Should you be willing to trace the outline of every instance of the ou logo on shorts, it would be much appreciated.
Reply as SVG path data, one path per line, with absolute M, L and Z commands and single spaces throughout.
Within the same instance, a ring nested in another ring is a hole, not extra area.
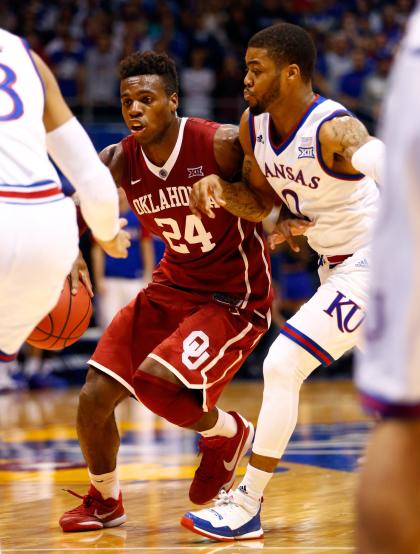
M 207 360 L 211 356 L 207 351 L 209 344 L 209 338 L 203 331 L 193 331 L 183 342 L 183 346 L 182 361 L 187 368 L 191 370 L 195 370 Z

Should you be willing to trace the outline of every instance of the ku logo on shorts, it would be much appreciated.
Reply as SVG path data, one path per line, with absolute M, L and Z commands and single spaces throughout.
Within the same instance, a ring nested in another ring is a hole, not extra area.
M 336 321 L 339 329 L 342 332 L 352 333 L 360 326 L 364 319 L 365 315 L 360 306 L 350 299 L 346 299 L 345 295 L 339 291 L 337 291 L 337 296 L 328 308 L 323 311 L 331 317 L 336 317 Z

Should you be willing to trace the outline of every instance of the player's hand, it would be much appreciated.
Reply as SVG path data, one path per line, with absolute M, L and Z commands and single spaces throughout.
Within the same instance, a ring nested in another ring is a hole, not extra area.
M 88 268 L 86 263 L 80 250 L 79 253 L 74 263 L 70 273 L 71 279 L 71 294 L 73 295 L 77 294 L 79 283 L 80 278 L 85 285 L 90 297 L 93 297 L 93 289 Z
M 215 218 L 215 214 L 211 207 L 210 199 L 212 198 L 219 206 L 224 207 L 226 203 L 223 197 L 223 184 L 224 182 L 218 175 L 212 174 L 194 183 L 190 196 L 189 205 L 192 213 L 201 219 L 202 213 L 211 218 Z
M 314 225 L 314 223 L 309 221 L 293 218 L 288 218 L 277 221 L 275 228 L 268 237 L 268 242 L 270 249 L 274 250 L 276 246 L 284 242 L 288 243 L 291 249 L 295 252 L 299 252 L 300 248 L 293 237 L 304 234 L 306 230 Z
M 120 218 L 119 223 L 120 229 L 116 236 L 112 240 L 108 241 L 102 241 L 98 239 L 95 239 L 97 242 L 105 252 L 112 257 L 117 258 L 128 258 L 128 249 L 131 243 L 130 238 L 130 234 L 123 229 L 128 223 L 127 219 L 123 218 Z

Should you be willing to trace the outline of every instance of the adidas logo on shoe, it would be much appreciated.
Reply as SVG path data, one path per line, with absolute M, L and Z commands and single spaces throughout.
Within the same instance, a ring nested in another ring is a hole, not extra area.
M 246 485 L 242 485 L 238 487 L 238 490 L 242 492 L 243 494 L 248 495 L 248 494 L 247 490 Z

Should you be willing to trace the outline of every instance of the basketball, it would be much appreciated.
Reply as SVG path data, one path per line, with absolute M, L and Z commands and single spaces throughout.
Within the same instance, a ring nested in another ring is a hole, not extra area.
M 42 321 L 38 324 L 27 339 L 27 342 L 31 345 L 42 349 L 51 350 L 59 350 L 71 345 L 81 337 L 88 327 L 92 313 L 92 303 L 88 292 L 85 286 L 80 279 L 78 289 L 76 296 L 71 294 L 71 280 L 69 275 L 65 281 L 64 286 L 57 304 L 50 313 L 46 315 Z

